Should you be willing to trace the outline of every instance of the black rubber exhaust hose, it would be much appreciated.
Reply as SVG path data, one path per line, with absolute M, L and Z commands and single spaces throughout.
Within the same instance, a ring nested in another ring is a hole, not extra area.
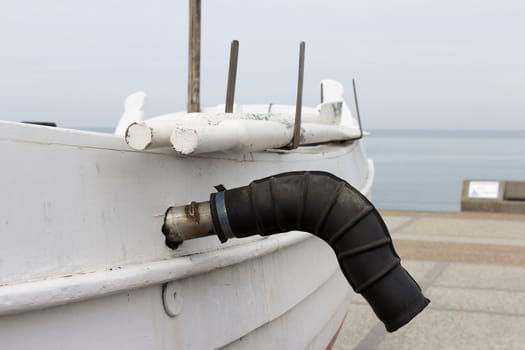
M 418 284 L 400 264 L 400 259 L 394 249 L 390 235 L 384 222 L 374 206 L 357 190 L 343 180 L 329 173 L 312 171 L 284 173 L 255 181 L 246 186 L 212 194 L 210 202 L 214 228 L 221 241 L 226 241 L 228 237 L 244 237 L 256 234 L 265 236 L 293 230 L 306 231 L 319 237 L 329 244 L 334 250 L 343 273 L 355 291 L 362 294 L 389 332 L 393 332 L 407 323 L 428 305 L 429 300 L 424 297 Z

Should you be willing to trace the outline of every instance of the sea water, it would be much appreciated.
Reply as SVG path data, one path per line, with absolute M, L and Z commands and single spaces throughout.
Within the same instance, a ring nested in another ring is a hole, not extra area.
M 369 130 L 370 134 L 364 141 L 367 156 L 374 161 L 376 174 L 372 195 L 374 204 L 380 209 L 393 210 L 460 211 L 462 180 L 467 179 L 525 180 L 525 130 L 493 131 L 453 130 L 455 131 L 435 130 Z

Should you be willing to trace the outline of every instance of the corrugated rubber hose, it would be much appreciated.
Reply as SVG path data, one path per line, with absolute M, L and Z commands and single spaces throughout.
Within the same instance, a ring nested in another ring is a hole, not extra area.
M 211 216 L 213 223 L 213 230 L 223 242 L 232 237 L 245 237 L 257 234 L 264 236 L 295 230 L 305 231 L 315 235 L 330 245 L 334 250 L 343 273 L 354 290 L 364 296 L 388 331 L 393 332 L 407 323 L 428 305 L 429 300 L 423 296 L 421 289 L 417 283 L 401 265 L 399 256 L 395 251 L 387 227 L 375 207 L 356 189 L 343 180 L 329 173 L 312 171 L 283 173 L 255 181 L 246 186 L 212 193 L 210 198 Z

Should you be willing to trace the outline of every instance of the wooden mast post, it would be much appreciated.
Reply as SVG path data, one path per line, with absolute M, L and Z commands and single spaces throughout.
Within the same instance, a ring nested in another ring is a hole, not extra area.
M 201 0 L 189 0 L 189 54 L 188 77 L 188 92 L 187 111 L 188 113 L 200 111 L 200 52 L 201 30 Z

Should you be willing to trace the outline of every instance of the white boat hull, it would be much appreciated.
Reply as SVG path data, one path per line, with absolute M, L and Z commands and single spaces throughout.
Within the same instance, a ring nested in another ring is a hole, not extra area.
M 264 152 L 241 155 L 223 154 L 196 158 L 176 156 L 168 151 L 135 152 L 130 150 L 121 138 L 109 135 L 0 122 L 0 155 L 3 165 L 0 175 L 0 337 L 3 347 L 14 349 L 113 349 L 117 348 L 142 349 L 284 348 L 288 349 L 325 348 L 342 321 L 352 292 L 339 270 L 334 254 L 321 240 L 302 232 L 292 232 L 265 238 L 234 239 L 223 245 L 214 237 L 190 240 L 174 251 L 166 247 L 160 229 L 166 208 L 208 198 L 213 186 L 220 183 L 229 188 L 248 184 L 252 180 L 280 172 L 300 170 L 322 170 L 332 172 L 368 195 L 373 178 L 373 165 L 366 157 L 360 143 L 303 147 L 292 152 Z

